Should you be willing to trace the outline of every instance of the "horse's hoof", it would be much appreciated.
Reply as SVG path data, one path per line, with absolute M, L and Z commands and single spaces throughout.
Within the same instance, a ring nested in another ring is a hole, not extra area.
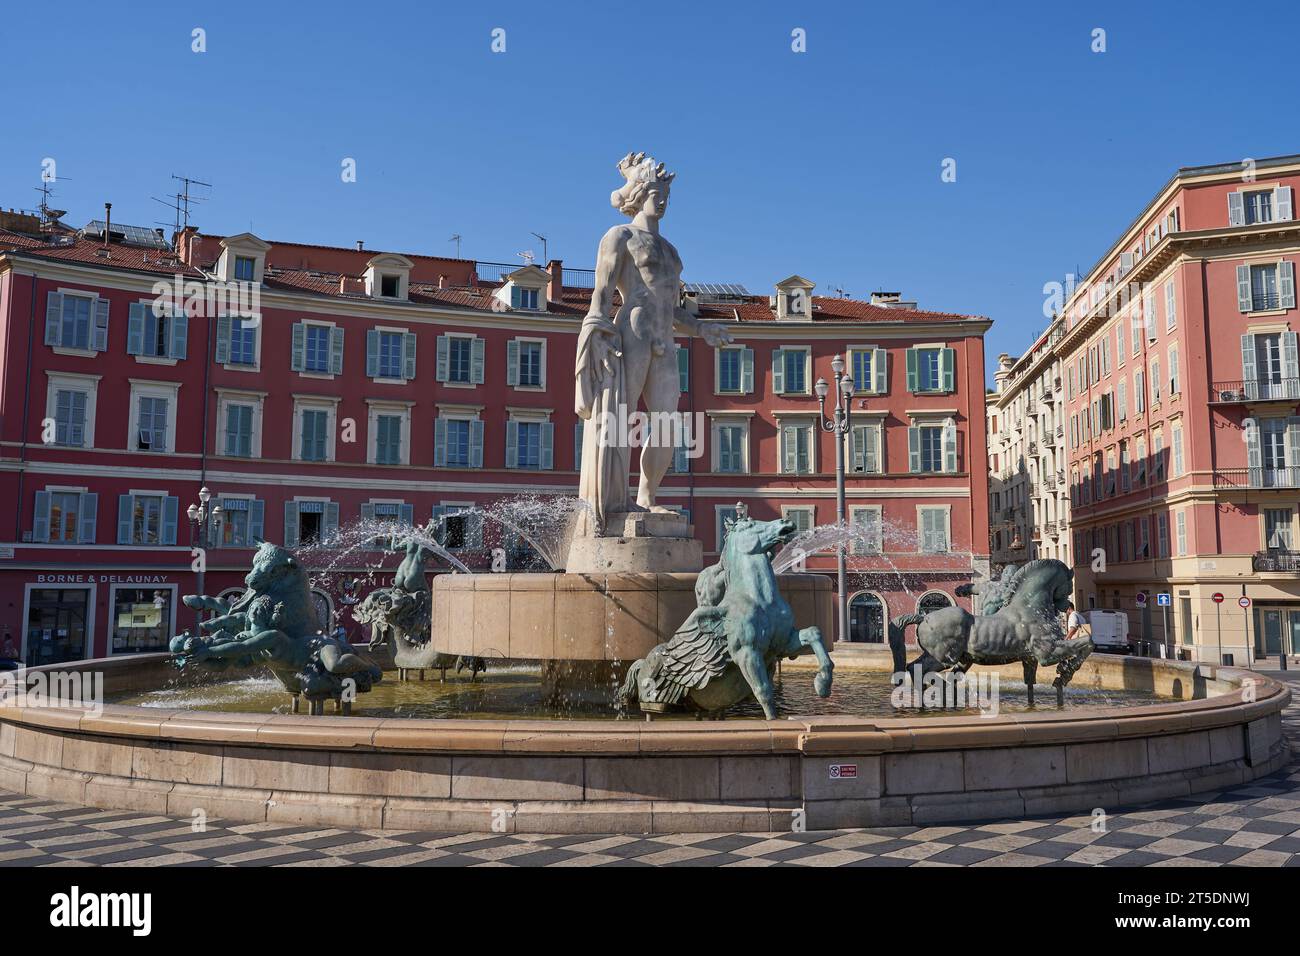
M 814 680 L 814 687 L 816 694 L 820 697 L 825 698 L 830 695 L 833 676 L 832 671 L 828 669 L 821 669 L 816 674 Z

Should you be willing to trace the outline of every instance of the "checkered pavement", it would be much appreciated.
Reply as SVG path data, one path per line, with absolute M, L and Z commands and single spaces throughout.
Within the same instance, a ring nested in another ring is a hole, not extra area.
M 1169 800 L 1109 815 L 1104 833 L 1093 832 L 1090 816 L 1013 820 L 969 826 L 896 827 L 780 834 L 739 833 L 639 836 L 455 834 L 377 830 L 353 831 L 273 824 L 209 824 L 204 832 L 194 832 L 188 820 L 79 807 L 0 792 L 0 866 L 609 866 L 1300 866 L 1300 762 L 1293 762 L 1279 772 L 1246 785 L 1188 799 Z M 1300 745 L 1300 693 L 1284 716 L 1284 729 L 1293 746 Z

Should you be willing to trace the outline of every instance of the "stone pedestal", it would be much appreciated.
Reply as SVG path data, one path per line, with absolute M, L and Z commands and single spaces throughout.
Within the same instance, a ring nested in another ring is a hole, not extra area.
M 703 569 L 703 545 L 693 537 L 693 527 L 682 514 L 656 512 L 624 512 L 608 515 L 604 535 L 597 537 L 575 536 L 571 542 L 565 569 L 568 573 L 587 574 L 659 573 L 695 573 Z

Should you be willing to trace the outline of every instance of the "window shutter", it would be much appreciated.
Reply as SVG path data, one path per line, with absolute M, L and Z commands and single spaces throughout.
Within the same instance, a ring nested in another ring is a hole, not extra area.
M 1283 375 L 1285 392 L 1288 398 L 1295 398 L 1300 397 L 1300 349 L 1298 349 L 1298 338 L 1296 332 L 1285 332 L 1281 335 L 1283 359 Z
M 1294 262 L 1286 260 L 1280 260 L 1277 268 L 1280 305 L 1284 309 L 1296 308 L 1294 269 Z
M 553 447 L 554 425 L 550 421 L 540 424 L 540 469 L 549 470 L 553 469 Z
M 742 350 L 741 379 L 741 394 L 751 394 L 754 390 L 754 353 L 752 348 L 747 347 Z
M 861 472 L 867 471 L 866 458 L 866 449 L 869 439 L 867 432 L 868 426 L 859 426 L 852 429 L 852 471 Z
M 50 493 L 46 491 L 37 491 L 35 495 L 32 538 L 35 543 L 48 542 L 50 538 Z
M 338 530 L 340 514 L 340 506 L 338 502 L 332 501 L 327 501 L 325 507 L 324 532 L 323 536 L 327 542 L 336 536 Z
M 507 469 L 512 469 L 517 467 L 518 461 L 518 422 L 513 420 L 507 421 L 506 436 L 506 465 Z
M 375 423 L 375 449 L 374 460 L 377 463 L 389 461 L 389 441 L 390 435 L 387 416 L 376 416 Z
M 683 393 L 689 392 L 689 352 L 687 347 L 679 343 L 677 345 L 677 359 L 679 382 L 679 390 Z
M 1229 226 L 1240 226 L 1245 224 L 1244 201 L 1244 195 L 1240 192 L 1230 192 L 1228 195 L 1228 222 Z
M 1118 418 L 1122 421 L 1127 418 L 1127 389 L 1125 381 L 1120 381 L 1118 385 Z
M 369 329 L 366 334 L 366 377 L 374 378 L 378 377 L 379 367 L 379 332 L 375 329 Z
M 1252 300 L 1250 276 L 1250 270 L 1248 264 L 1239 264 L 1236 268 L 1237 290 L 1238 307 L 1240 312 L 1249 313 L 1252 309 Z
M 1291 471 L 1287 481 L 1282 484 L 1287 487 L 1293 487 L 1295 483 L 1294 478 L 1296 473 L 1295 469 L 1300 469 L 1300 417 L 1290 415 L 1286 422 L 1284 438 L 1286 462 L 1287 468 Z
M 1173 328 L 1176 324 L 1177 318 L 1175 286 L 1172 280 L 1165 284 L 1165 304 L 1166 328 Z
M 299 540 L 299 509 L 297 501 L 286 501 L 284 507 L 285 514 L 284 527 L 284 547 L 289 548 L 297 547 Z
M 184 360 L 187 356 L 188 324 L 188 316 L 184 313 L 170 317 L 169 353 L 170 358 Z
M 435 377 L 437 382 L 447 382 L 449 378 L 449 358 L 450 340 L 447 335 L 439 335 L 437 339 L 436 352 L 436 372 Z
M 687 456 L 687 452 L 685 446 L 680 446 L 674 449 L 673 462 L 673 471 L 678 474 L 686 474 L 689 470 L 689 460 Z
M 872 364 L 874 379 L 873 389 L 875 393 L 881 395 L 886 394 L 888 390 L 888 358 L 887 351 L 882 348 L 874 349 Z M 866 388 L 866 383 L 861 383 L 862 387 Z
M 786 426 L 782 429 L 783 441 L 783 469 L 786 474 L 796 474 L 798 467 L 798 429 L 793 426 Z
M 95 542 L 96 534 L 98 493 L 81 493 L 79 503 L 78 528 L 78 542 L 91 544 Z
M 336 326 L 331 330 L 331 341 L 330 372 L 335 375 L 342 374 L 343 368 L 344 346 L 344 329 Z
M 520 308 L 520 287 L 511 284 L 511 308 L 516 310 Z
M 297 322 L 292 326 L 291 365 L 291 370 L 302 372 L 305 368 L 305 348 L 306 328 L 304 322 Z
M 785 390 L 784 359 L 784 352 L 780 348 L 773 351 L 772 363 L 773 379 L 773 394 L 783 394 Z
M 166 496 L 163 503 L 162 534 L 162 545 L 175 545 L 177 540 L 178 514 L 178 496 Z
M 1156 337 L 1156 313 L 1157 309 L 1155 295 L 1153 291 L 1147 291 L 1144 296 L 1144 306 L 1143 311 L 1144 315 L 1145 333 L 1148 341 L 1154 341 Z
M 94 312 L 94 330 L 91 344 L 94 350 L 107 351 L 107 338 L 110 310 L 109 300 L 102 298 L 96 298 Z
M 435 420 L 434 449 L 434 467 L 445 467 L 447 459 L 447 420 L 440 417 Z
M 479 420 L 470 421 L 470 466 L 474 468 L 483 468 L 484 431 L 484 423 Z
M 264 526 L 265 502 L 260 499 L 252 499 L 249 503 L 248 536 L 247 545 L 254 546 L 264 541 Z
M 417 338 L 416 333 L 404 333 L 403 354 L 403 373 L 406 380 L 410 381 L 416 379 L 416 360 Z
M 363 522 L 373 521 L 375 517 L 375 504 L 367 502 L 360 505 L 360 517 Z
M 119 497 L 117 544 L 132 544 L 133 495 L 126 494 Z
M 62 294 L 52 291 L 48 292 L 44 344 L 50 346 L 57 346 L 60 342 L 62 305 Z
M 412 526 L 414 522 L 413 517 L 414 509 L 413 505 L 404 503 L 399 506 L 399 520 L 403 525 Z
M 918 375 L 918 354 L 916 349 L 909 348 L 906 352 L 906 368 L 907 390 L 912 393 L 917 393 Z
M 1137 413 L 1142 413 L 1145 409 L 1146 396 L 1144 372 L 1140 370 L 1135 373 L 1135 409 Z
M 1290 186 L 1279 186 L 1274 188 L 1273 207 L 1273 221 L 1289 221 L 1293 219 L 1292 191 Z
M 519 351 L 519 342 L 516 340 L 512 340 L 507 343 L 507 379 L 506 383 L 508 387 L 516 387 L 518 383 Z
M 574 446 L 575 450 L 574 459 L 574 467 L 575 471 L 580 471 L 582 464 L 583 443 L 585 424 L 584 420 L 580 419 L 575 423 Z
M 485 341 L 480 338 L 473 338 L 471 349 L 471 383 L 476 384 L 483 384 L 485 380 Z
M 947 419 L 944 424 L 942 434 L 944 457 L 944 470 L 949 473 L 956 473 L 958 469 L 957 464 L 957 428 L 954 419 Z
M 214 349 L 214 360 L 217 365 L 226 364 L 229 360 L 233 327 L 232 318 L 228 316 L 220 316 L 217 320 L 217 337 Z
M 943 392 L 955 392 L 954 382 L 955 378 L 955 349 L 949 348 L 943 348 L 940 353 L 941 361 L 941 380 Z
M 128 321 L 127 353 L 131 355 L 144 355 L 144 323 L 145 319 L 143 303 L 133 302 L 129 304 Z

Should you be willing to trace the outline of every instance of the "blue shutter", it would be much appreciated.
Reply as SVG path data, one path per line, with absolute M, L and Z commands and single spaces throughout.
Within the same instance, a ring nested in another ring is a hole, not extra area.
M 585 420 L 579 419 L 575 425 L 575 430 L 574 445 L 575 449 L 574 462 L 574 471 L 581 471 L 585 424 Z
M 264 524 L 265 502 L 260 499 L 252 499 L 249 503 L 248 532 L 247 546 L 255 546 L 264 540 Z
M 119 496 L 118 521 L 117 544 L 128 545 L 132 543 L 133 496 L 127 494 Z
M 183 313 L 170 318 L 169 354 L 172 359 L 184 360 L 187 356 L 188 316 Z
M 127 353 L 131 355 L 144 355 L 144 325 L 145 321 L 144 306 L 138 302 L 134 302 L 129 305 L 128 324 Z
M 434 449 L 434 467 L 445 467 L 447 459 L 447 420 L 440 417 L 435 420 Z
M 511 469 L 516 468 L 518 463 L 518 422 L 512 420 L 507 422 L 506 437 L 506 468 Z
M 941 370 L 941 387 L 944 392 L 955 392 L 955 348 L 944 348 L 940 350 Z
M 50 537 L 50 493 L 46 491 L 37 491 L 35 497 L 33 520 L 33 531 L 32 535 L 34 543 L 48 542 Z
M 908 427 L 909 457 L 909 469 L 911 473 L 919 473 L 921 469 L 920 442 L 920 428 L 914 425 Z
M 379 345 L 379 330 L 371 329 L 366 332 L 366 376 L 373 378 L 378 377 Z
M 404 378 L 413 381 L 416 377 L 416 354 L 417 338 L 415 333 L 405 333 L 403 347 L 403 362 Z
M 514 387 L 518 386 L 519 354 L 519 349 L 520 343 L 516 340 L 512 340 L 507 343 L 507 386 Z
M 912 393 L 916 393 L 918 389 L 918 351 L 912 347 L 906 350 L 906 368 L 907 390 Z
M 413 525 L 413 505 L 403 503 L 399 506 L 399 519 L 402 524 L 409 526 Z
M 220 316 L 217 321 L 217 340 L 216 338 L 214 360 L 216 364 L 226 364 L 229 360 L 233 326 L 232 318 L 228 316 Z
M 887 351 L 881 347 L 874 351 L 872 362 L 875 384 L 869 387 L 866 383 L 859 383 L 859 387 L 864 389 L 871 387 L 877 395 L 887 394 L 888 388 L 888 358 Z
M 162 545 L 175 545 L 177 537 L 178 515 L 178 496 L 167 496 L 164 500 L 162 534 Z
M 336 326 L 331 331 L 330 373 L 336 375 L 341 374 L 343 369 L 344 345 L 344 329 Z
M 299 507 L 297 501 L 286 501 L 284 507 L 285 512 L 284 531 L 284 547 L 289 548 L 297 547 L 299 540 Z
M 96 536 L 98 493 L 81 493 L 79 504 L 78 542 L 91 544 L 95 543 Z
M 470 421 L 470 466 L 474 468 L 483 468 L 484 431 L 484 423 L 479 420 Z
M 96 351 L 106 351 L 109 319 L 109 303 L 107 299 L 100 298 L 95 301 L 93 331 L 90 345 Z
M 754 389 L 754 353 L 752 348 L 747 347 L 742 350 L 741 384 L 741 394 L 751 394 Z
M 773 394 L 783 394 L 785 390 L 784 359 L 784 352 L 780 348 L 773 351 L 772 363 L 773 379 Z
M 305 370 L 306 327 L 304 322 L 296 322 L 292 327 L 291 362 L 291 370 L 300 372 Z
M 520 308 L 520 288 L 512 283 L 511 286 L 511 308 L 516 310 Z
M 550 421 L 540 424 L 540 469 L 549 470 L 553 469 L 553 443 L 554 425 Z
M 44 344 L 51 346 L 60 345 L 62 305 L 62 294 L 52 291 L 48 292 Z
M 1282 259 L 1278 264 L 1278 283 L 1280 306 L 1285 309 L 1295 308 L 1296 304 L 1294 268 L 1294 262 Z
M 438 335 L 436 342 L 436 381 L 445 382 L 449 380 L 450 342 L 449 335 Z
M 683 394 L 689 391 L 689 348 L 679 343 L 677 345 L 677 358 L 679 382 L 679 389 Z
M 326 541 L 333 539 L 337 533 L 340 515 L 340 507 L 338 502 L 330 501 L 325 504 L 324 533 L 324 537 Z
M 471 353 L 471 383 L 476 384 L 482 384 L 485 378 L 484 374 L 485 368 L 485 341 L 480 338 L 472 339 Z

